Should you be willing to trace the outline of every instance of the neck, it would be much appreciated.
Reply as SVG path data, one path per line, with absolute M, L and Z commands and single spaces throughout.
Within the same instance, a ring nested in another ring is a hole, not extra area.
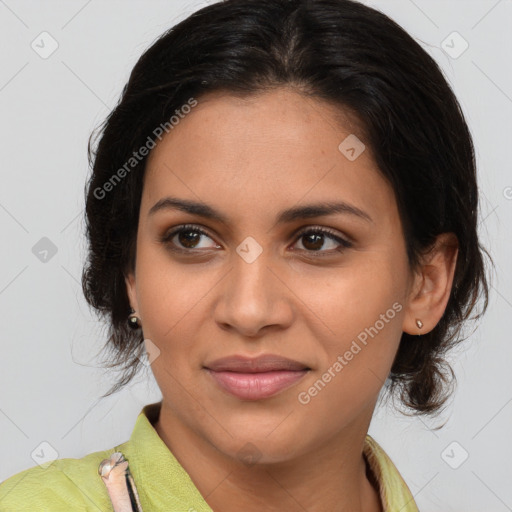
M 283 510 L 317 512 L 328 510 L 339 512 L 382 512 L 381 500 L 372 475 L 362 453 L 364 441 L 371 417 L 362 425 L 348 427 L 329 440 L 322 440 L 322 444 L 307 452 L 276 462 L 261 463 L 256 460 L 243 462 L 236 457 L 229 457 L 187 426 L 163 403 L 159 418 L 154 427 L 161 438 L 188 474 L 201 494 L 212 509 L 225 512 L 265 510 L 271 512 Z

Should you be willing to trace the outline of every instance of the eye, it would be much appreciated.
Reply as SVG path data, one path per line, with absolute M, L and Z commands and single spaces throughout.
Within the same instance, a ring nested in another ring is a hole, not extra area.
M 302 244 L 303 248 L 299 250 L 311 253 L 325 253 L 340 252 L 347 248 L 352 247 L 352 243 L 346 240 L 327 228 L 312 227 L 308 227 L 299 232 L 296 236 L 296 243 L 303 240 Z M 171 250 L 185 252 L 192 251 L 197 249 L 220 248 L 218 244 L 214 243 L 210 246 L 202 247 L 200 245 L 201 237 L 212 239 L 207 232 L 195 225 L 182 225 L 165 234 L 160 241 L 165 244 L 169 245 Z M 327 239 L 335 246 L 330 250 L 321 250 Z
M 302 243 L 304 249 L 299 249 L 309 252 L 321 252 L 323 257 L 326 253 L 341 252 L 347 248 L 352 247 L 352 243 L 339 236 L 334 232 L 326 228 L 309 227 L 301 231 L 297 234 L 298 241 L 304 240 Z M 326 238 L 331 240 L 331 244 L 334 248 L 330 250 L 321 250 L 325 243 Z M 332 245 L 332 240 L 336 243 Z
M 207 232 L 193 225 L 183 225 L 166 234 L 161 238 L 161 242 L 176 247 L 171 247 L 172 250 L 181 251 L 185 252 L 189 250 L 202 249 L 206 247 L 200 247 L 198 244 L 202 236 L 207 237 L 211 239 Z M 218 244 L 215 244 L 209 248 L 218 248 Z M 176 237 L 176 242 L 172 241 Z

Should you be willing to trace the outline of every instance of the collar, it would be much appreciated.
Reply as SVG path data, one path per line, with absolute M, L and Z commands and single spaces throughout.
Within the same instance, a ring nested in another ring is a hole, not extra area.
M 161 402 L 145 405 L 138 416 L 129 441 L 117 447 L 115 451 L 120 451 L 130 463 L 130 471 L 134 479 L 144 510 L 177 510 L 201 512 L 213 512 L 201 495 L 188 474 L 161 439 L 153 426 L 159 418 Z M 391 460 L 380 446 L 371 436 L 366 435 L 363 451 L 370 477 L 378 488 L 384 512 L 390 512 L 398 510 L 402 512 L 419 512 L 409 489 Z

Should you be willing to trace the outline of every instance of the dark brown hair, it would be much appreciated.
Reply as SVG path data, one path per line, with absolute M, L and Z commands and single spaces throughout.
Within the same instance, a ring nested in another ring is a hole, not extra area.
M 138 220 L 146 159 L 137 152 L 155 138 L 155 132 L 193 97 L 199 102 L 202 94 L 220 90 L 239 95 L 251 95 L 287 85 L 310 97 L 326 100 L 343 112 L 353 112 L 363 127 L 364 142 L 370 149 L 383 176 L 392 184 L 400 213 L 411 268 L 415 268 L 438 234 L 451 231 L 458 237 L 459 251 L 452 290 L 444 315 L 432 331 L 420 337 L 404 333 L 387 384 L 387 390 L 400 396 L 401 402 L 415 413 L 432 414 L 439 410 L 449 395 L 455 377 L 444 357 L 448 349 L 464 339 L 462 329 L 483 294 L 482 315 L 488 305 L 488 287 L 481 246 L 477 236 L 478 191 L 472 138 L 458 102 L 436 62 L 399 25 L 378 11 L 351 0 L 224 0 L 199 10 L 163 34 L 138 60 L 123 90 L 119 103 L 99 128 L 99 141 L 93 153 L 89 139 L 89 160 L 93 171 L 86 187 L 86 222 L 89 251 L 82 277 L 84 296 L 100 315 L 108 318 L 109 333 L 106 347 L 111 353 L 111 365 L 123 371 L 120 379 L 105 397 L 127 384 L 140 368 L 141 334 L 132 332 L 126 324 L 130 308 L 124 278 L 126 272 L 134 268 Z

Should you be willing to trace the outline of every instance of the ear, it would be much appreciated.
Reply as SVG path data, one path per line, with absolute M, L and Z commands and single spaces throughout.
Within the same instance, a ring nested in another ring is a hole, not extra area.
M 434 329 L 444 314 L 450 295 L 455 271 L 458 252 L 458 241 L 454 233 L 443 233 L 438 236 L 432 248 L 423 258 L 420 269 L 416 272 L 407 305 L 402 328 L 404 332 L 415 335 L 427 333 Z M 423 324 L 422 329 L 415 323 L 418 318 Z
M 132 308 L 136 311 L 138 311 L 138 304 L 136 290 L 136 284 L 135 275 L 133 271 L 125 275 L 125 281 L 130 304 Z

